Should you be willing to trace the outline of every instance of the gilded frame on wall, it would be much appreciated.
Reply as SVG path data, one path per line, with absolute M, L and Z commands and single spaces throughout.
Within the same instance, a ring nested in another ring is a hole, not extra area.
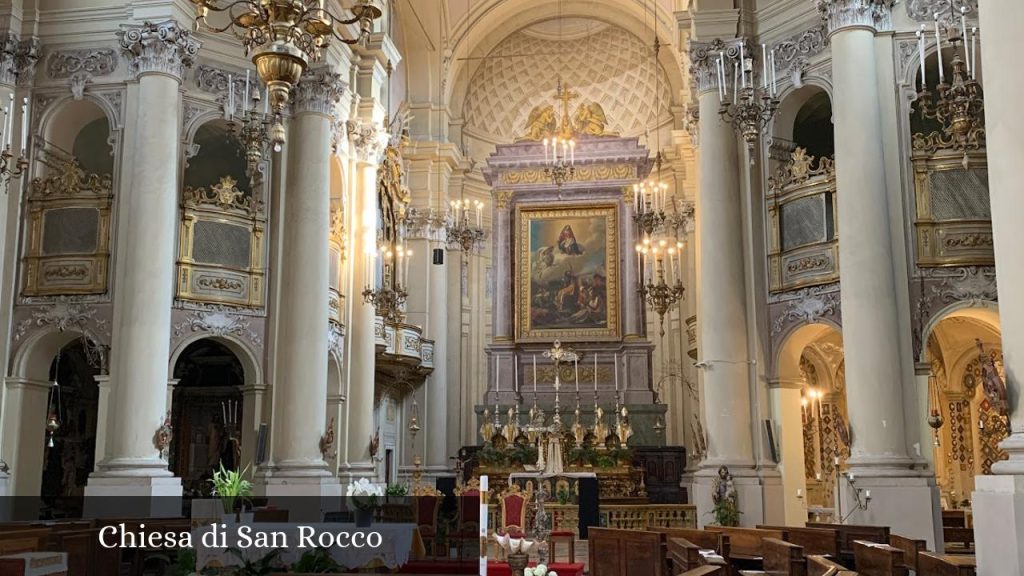
M 520 205 L 516 207 L 515 269 L 516 277 L 516 341 L 589 340 L 616 340 L 620 338 L 619 235 L 617 204 L 587 204 L 552 208 L 540 205 Z

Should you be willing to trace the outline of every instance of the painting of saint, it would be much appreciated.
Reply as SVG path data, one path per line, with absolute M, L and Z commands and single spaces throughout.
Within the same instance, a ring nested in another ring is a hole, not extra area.
M 587 210 L 552 210 L 524 211 L 521 215 L 521 239 L 528 266 L 519 266 L 519 285 L 528 295 L 527 300 L 519 299 L 523 308 L 520 312 L 521 335 L 538 337 L 611 336 L 617 328 L 614 294 L 609 285 L 615 271 L 614 209 L 591 209 Z

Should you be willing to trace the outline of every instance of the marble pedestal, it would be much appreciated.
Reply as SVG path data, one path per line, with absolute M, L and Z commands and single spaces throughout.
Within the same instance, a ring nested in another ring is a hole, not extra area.
M 87 518 L 138 517 L 160 518 L 165 517 L 180 517 L 182 510 L 182 487 L 180 478 L 172 476 L 105 476 L 94 473 L 90 477 L 85 492 L 83 516 Z
M 975 490 L 972 494 L 972 503 L 975 521 L 974 526 L 978 576 L 998 576 L 1014 574 L 1024 574 L 1024 475 L 975 476 Z

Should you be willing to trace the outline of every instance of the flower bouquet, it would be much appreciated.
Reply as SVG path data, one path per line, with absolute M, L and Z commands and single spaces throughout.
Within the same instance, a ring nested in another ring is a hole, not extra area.
M 371 483 L 366 478 L 362 478 L 357 481 L 349 484 L 346 495 L 351 501 L 356 510 L 355 517 L 356 527 L 367 527 L 371 525 L 374 513 L 379 504 L 379 499 L 384 496 L 384 490 L 379 484 Z
M 494 538 L 499 546 L 505 553 L 513 576 L 557 576 L 556 572 L 548 570 L 547 565 L 539 564 L 534 567 L 528 567 L 529 559 L 529 552 L 539 544 L 535 541 L 523 538 L 516 538 L 503 534 L 495 534 Z

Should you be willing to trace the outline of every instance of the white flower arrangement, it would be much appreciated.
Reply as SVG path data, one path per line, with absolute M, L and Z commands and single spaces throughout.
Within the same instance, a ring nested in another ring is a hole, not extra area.
M 513 538 L 506 534 L 500 534 L 496 533 L 494 537 L 500 548 L 509 554 L 514 554 L 518 553 L 527 554 L 537 546 L 537 541 L 520 538 Z M 558 576 L 556 572 L 548 570 L 548 567 L 544 564 L 538 564 L 537 566 L 526 569 L 525 576 Z
M 539 564 L 532 568 L 528 568 L 527 572 L 533 576 L 558 576 L 555 571 L 549 571 L 547 566 L 543 564 Z
M 360 509 L 366 509 L 376 506 L 378 499 L 384 496 L 384 487 L 379 484 L 373 483 L 365 478 L 362 478 L 348 485 L 346 493 L 346 496 L 352 499 L 355 506 Z

